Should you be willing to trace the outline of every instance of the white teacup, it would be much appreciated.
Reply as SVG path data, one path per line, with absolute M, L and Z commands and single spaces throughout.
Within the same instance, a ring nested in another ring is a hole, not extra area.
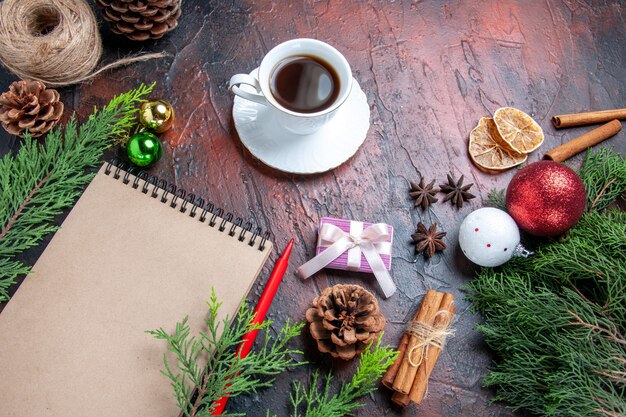
M 352 82 L 352 75 L 350 67 L 344 56 L 332 46 L 318 40 L 302 38 L 288 41 L 275 47 L 267 53 L 260 64 L 257 77 L 247 74 L 236 74 L 230 78 L 229 88 L 232 92 L 240 97 L 266 106 L 275 113 L 277 122 L 291 132 L 302 135 L 313 133 L 333 118 L 339 108 L 347 99 L 351 90 Z M 290 110 L 281 105 L 273 96 L 270 89 L 270 81 L 274 71 L 280 63 L 289 58 L 298 56 L 309 56 L 318 58 L 329 65 L 334 69 L 339 81 L 339 91 L 335 100 L 330 106 L 321 111 L 313 113 L 303 113 Z M 239 87 L 240 83 L 254 87 L 256 93 L 247 91 Z

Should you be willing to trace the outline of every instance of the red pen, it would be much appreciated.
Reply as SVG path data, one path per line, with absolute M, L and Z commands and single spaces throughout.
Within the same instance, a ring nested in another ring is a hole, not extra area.
M 259 324 L 263 322 L 288 266 L 289 259 L 294 243 L 293 238 L 287 245 L 283 252 L 277 260 L 267 283 L 255 309 L 255 314 L 252 323 Z M 258 332 L 258 330 L 253 330 L 244 335 L 240 344 L 237 349 L 237 355 L 241 358 L 245 358 L 252 348 Z M 224 396 L 215 403 L 212 415 L 217 416 L 222 414 L 228 400 L 228 396 Z

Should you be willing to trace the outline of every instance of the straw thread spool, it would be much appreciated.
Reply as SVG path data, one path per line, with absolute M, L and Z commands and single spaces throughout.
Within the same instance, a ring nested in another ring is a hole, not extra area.
M 132 63 L 167 56 L 163 53 L 148 54 L 121 59 L 96 70 L 102 54 L 102 43 L 95 15 L 86 0 L 5 0 L 0 2 L 0 61 L 8 69 L 22 79 L 30 79 L 42 81 L 50 86 L 64 86 L 85 81 L 108 69 Z

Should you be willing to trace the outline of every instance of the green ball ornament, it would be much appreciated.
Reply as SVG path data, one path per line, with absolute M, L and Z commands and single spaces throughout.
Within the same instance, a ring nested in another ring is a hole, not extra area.
M 150 132 L 146 131 L 141 131 L 141 132 L 134 134 L 129 140 L 126 147 L 129 160 L 134 164 L 140 167 L 147 167 L 157 162 L 162 157 L 162 149 L 161 144 L 157 136 Z

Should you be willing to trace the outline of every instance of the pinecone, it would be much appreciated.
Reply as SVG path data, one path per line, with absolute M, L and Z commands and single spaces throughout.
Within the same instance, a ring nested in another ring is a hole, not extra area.
M 32 138 L 44 135 L 57 124 L 63 114 L 64 106 L 59 100 L 61 95 L 54 89 L 47 89 L 41 81 L 16 81 L 11 84 L 8 91 L 0 95 L 0 121 L 8 133 L 22 137 L 27 129 Z
M 181 0 L 96 0 L 96 5 L 101 9 L 104 19 L 110 23 L 111 29 L 114 33 L 123 35 L 132 40 L 141 41 L 160 38 L 168 32 L 176 28 L 178 24 L 178 19 L 181 14 Z
M 363 352 L 369 343 L 378 337 L 386 323 L 384 316 L 380 313 L 378 303 L 372 294 L 358 285 L 340 284 L 325 289 L 313 302 L 313 307 L 308 309 L 306 313 L 306 318 L 310 323 L 310 331 L 320 351 L 345 360 L 351 359 L 357 354 Z

